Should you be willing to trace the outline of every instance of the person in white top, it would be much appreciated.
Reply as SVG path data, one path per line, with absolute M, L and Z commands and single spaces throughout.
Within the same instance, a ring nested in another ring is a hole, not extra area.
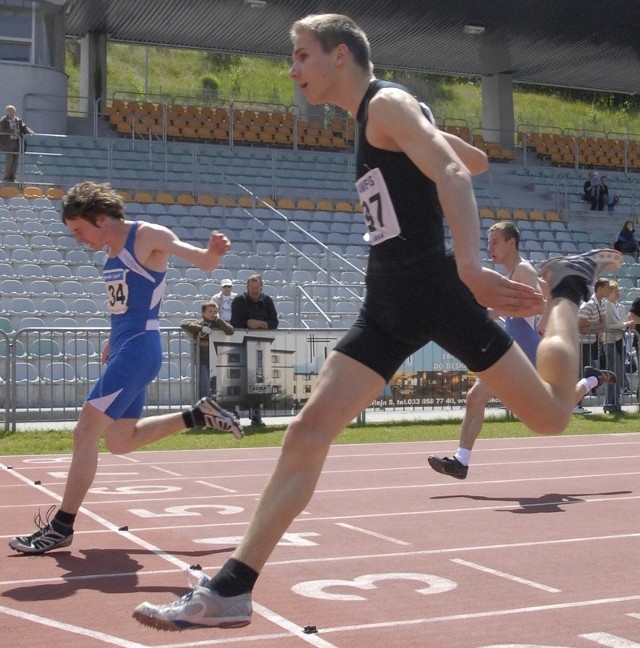
M 221 290 L 211 298 L 218 306 L 219 314 L 220 318 L 226 322 L 231 321 L 231 304 L 233 300 L 237 295 L 236 293 L 232 291 L 233 283 L 231 279 L 223 279 L 220 284 Z
M 614 413 L 622 411 L 620 395 L 625 382 L 624 359 L 624 333 L 628 326 L 626 309 L 619 302 L 619 287 L 617 282 L 609 280 L 609 296 L 604 302 L 605 319 L 604 348 L 607 368 L 616 374 L 617 382 L 606 385 L 606 397 L 603 409 L 605 413 Z

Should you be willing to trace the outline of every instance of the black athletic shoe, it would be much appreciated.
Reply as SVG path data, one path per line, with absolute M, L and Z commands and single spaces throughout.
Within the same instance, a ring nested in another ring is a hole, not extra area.
M 42 520 L 40 512 L 35 516 L 34 521 L 39 530 L 28 536 L 19 536 L 12 538 L 9 542 L 9 546 L 16 551 L 27 554 L 42 554 L 51 550 L 66 547 L 72 544 L 73 536 L 73 530 L 66 534 L 54 530 L 49 522 L 49 517 L 56 506 L 52 506 L 46 514 L 46 519 Z
M 457 479 L 463 480 L 467 477 L 468 467 L 459 462 L 457 458 L 441 457 L 432 455 L 428 457 L 428 462 L 432 469 L 439 473 L 451 476 Z
M 619 405 L 604 405 L 603 408 L 603 412 L 605 413 L 609 413 L 614 414 L 623 412 L 622 411 L 622 407 Z
M 607 383 L 616 383 L 617 379 L 615 373 L 607 370 L 602 370 L 589 366 L 584 368 L 584 374 L 585 378 L 596 377 L 598 381 L 598 386 Z
M 193 416 L 194 422 L 200 427 L 206 429 L 215 429 L 229 432 L 233 434 L 235 438 L 242 439 L 244 435 L 242 427 L 239 420 L 234 413 L 228 411 L 220 407 L 213 398 L 206 396 L 196 403 L 191 411 Z

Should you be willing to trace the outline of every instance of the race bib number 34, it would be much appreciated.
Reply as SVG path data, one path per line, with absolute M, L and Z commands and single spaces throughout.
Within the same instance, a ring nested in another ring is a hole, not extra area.
M 356 186 L 364 211 L 364 215 L 367 231 L 364 235 L 364 240 L 371 245 L 376 245 L 399 235 L 401 231 L 397 216 L 384 179 L 380 169 L 376 168 L 368 172 L 356 181 Z
M 128 289 L 126 278 L 126 270 L 122 269 L 104 270 L 104 279 L 106 284 L 106 288 L 108 304 L 108 312 L 111 314 L 121 314 L 127 311 Z

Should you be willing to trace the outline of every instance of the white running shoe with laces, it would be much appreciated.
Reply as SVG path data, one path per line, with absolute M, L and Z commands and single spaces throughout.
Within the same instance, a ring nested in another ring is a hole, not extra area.
M 197 402 L 192 409 L 194 419 L 198 426 L 205 429 L 214 429 L 231 432 L 236 439 L 241 439 L 245 436 L 239 420 L 234 413 L 223 409 L 213 398 L 206 396 Z
M 587 300 L 593 292 L 595 279 L 602 273 L 615 271 L 621 266 L 623 258 L 621 253 L 613 249 L 595 249 L 585 253 L 552 258 L 543 263 L 540 269 L 542 276 L 552 291 L 563 279 L 569 276 L 576 276 L 584 279 L 588 293 Z
M 232 597 L 222 597 L 216 592 L 206 587 L 197 586 L 182 597 L 172 603 L 164 605 L 155 605 L 145 602 L 136 607 L 133 613 L 133 617 L 142 624 L 161 630 L 174 631 L 192 627 L 207 627 L 236 628 L 248 625 L 251 621 L 252 609 L 251 594 L 247 593 Z
M 16 536 L 9 541 L 9 546 L 16 551 L 27 554 L 42 554 L 52 550 L 69 546 L 72 542 L 73 538 L 73 530 L 67 534 L 61 533 L 53 529 L 49 520 L 55 506 L 52 506 L 48 509 L 44 521 L 39 511 L 35 516 L 34 521 L 39 530 L 28 536 Z

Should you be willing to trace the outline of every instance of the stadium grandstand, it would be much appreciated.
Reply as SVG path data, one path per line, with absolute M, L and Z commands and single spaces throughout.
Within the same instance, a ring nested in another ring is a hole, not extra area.
M 288 27 L 307 10 L 299 0 L 219 0 L 213 3 L 159 0 L 0 2 L 0 102 L 13 104 L 35 133 L 20 157 L 18 182 L 0 185 L 0 339 L 6 371 L 19 381 L 96 379 L 101 338 L 90 339 L 62 334 L 77 327 L 107 330 L 99 266 L 103 256 L 79 248 L 60 221 L 60 200 L 66 188 L 82 180 L 107 181 L 123 195 L 128 217 L 169 225 L 182 239 L 202 244 L 214 227 L 225 232 L 234 243 L 221 268 L 208 275 L 175 263 L 168 272 L 162 324 L 175 330 L 183 318 L 199 312 L 201 302 L 216 293 L 222 277 L 242 285 L 250 273 L 262 273 L 266 292 L 276 299 L 284 328 L 341 329 L 353 322 L 363 297 L 366 248 L 354 184 L 354 149 L 357 138 L 353 120 L 346 114 L 307 105 L 299 95 L 293 105 L 120 94 L 106 96 L 107 40 L 289 57 Z M 489 172 L 474 179 L 483 241 L 488 228 L 499 219 L 515 220 L 523 233 L 523 251 L 533 261 L 610 245 L 622 221 L 636 219 L 640 208 L 640 134 L 545 130 L 545 126 L 514 124 L 512 82 L 586 88 L 604 92 L 637 92 L 630 69 L 637 69 L 639 54 L 630 1 L 612 0 L 592 3 L 602 10 L 577 21 L 555 2 L 522 3 L 515 17 L 506 0 L 470 3 L 457 0 L 442 2 L 365 3 L 342 1 L 339 8 L 365 27 L 371 40 L 374 60 L 383 67 L 482 77 L 483 125 L 476 129 L 455 116 L 438 116 L 438 126 L 485 150 L 491 162 Z M 588 210 L 580 197 L 588 168 L 604 171 L 619 198 L 614 222 Z M 81 97 L 69 97 L 64 70 L 64 36 L 81 38 Z M 617 275 L 626 303 L 640 295 L 640 266 L 630 257 Z M 161 381 L 191 374 L 174 360 L 183 356 L 179 343 L 170 339 Z M 26 328 L 36 331 L 27 344 L 16 344 L 10 335 Z M 600 30 L 604 13 L 609 28 Z

